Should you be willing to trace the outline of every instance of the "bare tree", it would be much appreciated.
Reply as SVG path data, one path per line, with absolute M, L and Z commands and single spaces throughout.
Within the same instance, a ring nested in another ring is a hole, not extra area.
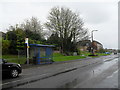
M 79 16 L 79 15 L 71 11 L 70 9 L 62 7 L 63 8 L 55 7 L 53 8 L 52 8 L 50 13 L 49 14 L 47 23 L 45 23 L 45 25 L 51 32 L 56 33 L 57 33 L 60 39 L 58 40 L 61 40 L 61 47 L 64 53 L 64 51 L 70 51 L 72 47 L 72 44 L 75 43 L 80 40 L 85 38 L 86 36 L 87 38 L 87 29 L 85 29 L 83 28 L 84 24 L 82 20 Z
M 42 26 L 40 22 L 36 17 L 33 17 L 29 20 L 28 18 L 23 24 L 22 22 L 21 26 L 23 29 L 24 30 L 27 32 L 31 32 L 35 34 L 33 35 L 39 34 L 40 37 L 44 37 L 43 27 Z

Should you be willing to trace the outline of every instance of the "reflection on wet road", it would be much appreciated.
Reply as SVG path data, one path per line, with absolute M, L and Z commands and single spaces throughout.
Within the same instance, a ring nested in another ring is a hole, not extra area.
M 91 73 L 91 77 L 87 80 L 75 86 L 75 88 L 117 88 L 118 86 L 118 76 L 117 78 L 118 74 L 118 59 L 114 59 L 114 60 L 106 62 L 103 64 L 99 66 L 101 67 L 97 66 L 99 67 L 93 69 L 94 71 L 92 75 Z M 109 78 L 110 77 L 112 78 Z
M 52 77 L 48 78 L 38 81 L 31 83 L 26 84 L 21 86 L 15 87 L 18 88 L 103 88 L 101 87 L 106 88 L 114 88 L 118 87 L 117 77 L 118 65 L 118 59 L 113 59 L 115 60 L 108 61 L 101 63 L 98 64 L 98 63 L 87 66 L 86 67 L 78 68 L 75 70 L 65 73 L 60 74 Z M 114 85 L 110 85 L 113 83 L 109 83 L 110 81 L 114 83 Z

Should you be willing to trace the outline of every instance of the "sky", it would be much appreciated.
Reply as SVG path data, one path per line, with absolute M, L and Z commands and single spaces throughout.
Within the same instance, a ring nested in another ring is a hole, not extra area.
M 6 32 L 6 29 L 11 25 L 19 24 L 23 22 L 27 19 L 31 18 L 33 16 L 38 18 L 41 22 L 41 23 L 45 23 L 47 20 L 48 15 L 51 9 L 52 8 L 56 6 L 62 7 L 66 7 L 72 10 L 73 12 L 78 13 L 83 20 L 84 22 L 84 26 L 89 29 L 89 33 L 91 34 L 91 31 L 94 30 L 99 30 L 94 32 L 94 39 L 102 44 L 104 48 L 113 49 L 117 49 L 118 47 L 118 1 L 120 0 L 1 0 L 0 3 L 0 31 Z

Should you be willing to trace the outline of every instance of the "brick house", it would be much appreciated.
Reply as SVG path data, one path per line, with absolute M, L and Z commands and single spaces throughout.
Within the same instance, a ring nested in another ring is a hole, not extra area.
M 77 45 L 78 48 L 82 51 L 89 51 L 90 53 L 91 49 L 91 48 L 93 44 L 94 51 L 100 51 L 98 50 L 103 49 L 103 45 L 99 42 L 97 41 L 93 41 L 93 43 L 89 40 L 82 40 L 84 41 L 79 41 Z

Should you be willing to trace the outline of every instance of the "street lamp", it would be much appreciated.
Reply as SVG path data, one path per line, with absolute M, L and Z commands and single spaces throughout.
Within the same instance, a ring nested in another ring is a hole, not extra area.
M 92 55 L 94 55 L 94 53 L 93 48 L 94 50 L 93 45 L 93 32 L 95 31 L 99 31 L 97 30 L 93 30 L 91 31 L 92 43 L 92 48 L 91 46 L 92 51 Z

